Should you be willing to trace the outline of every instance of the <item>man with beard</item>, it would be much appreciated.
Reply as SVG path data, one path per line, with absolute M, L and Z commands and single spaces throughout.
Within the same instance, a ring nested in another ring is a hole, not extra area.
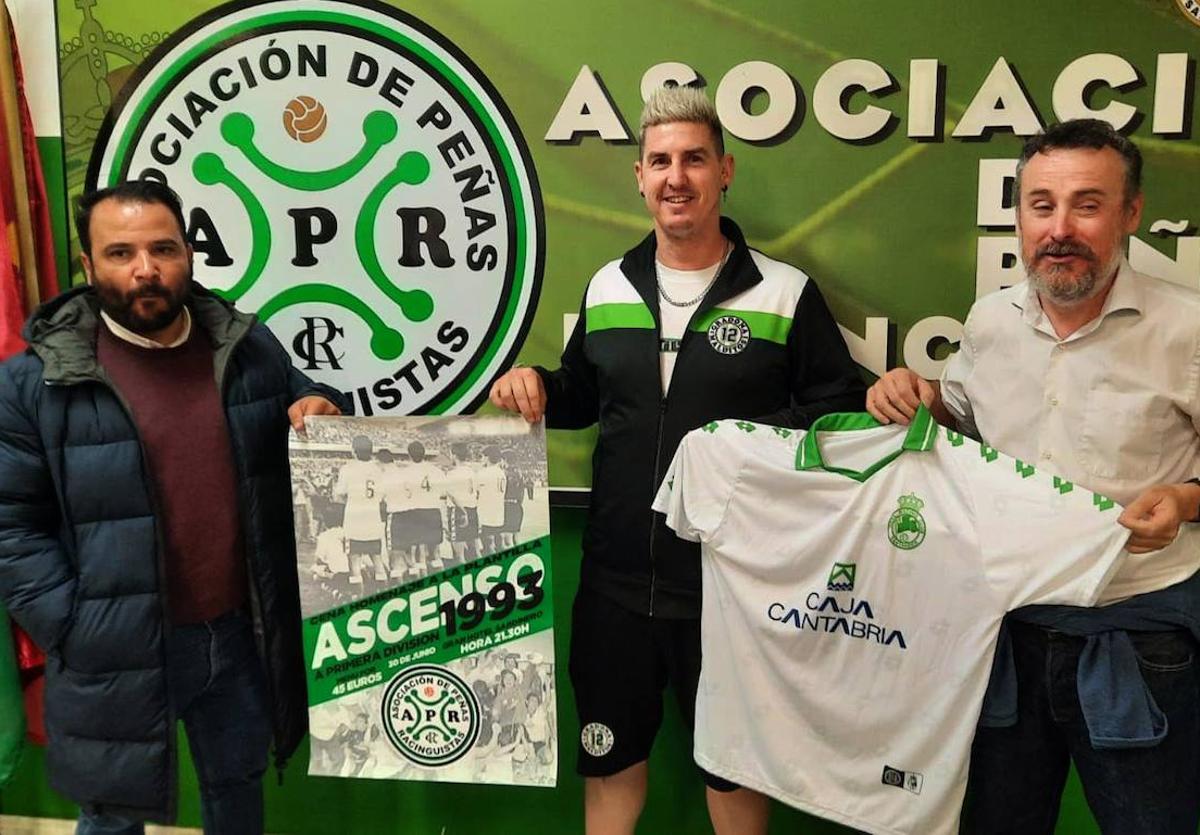
M 580 315 L 557 370 L 514 368 L 497 380 L 490 393 L 492 403 L 554 428 L 581 428 L 599 422 L 579 592 L 574 605 L 570 670 L 582 729 L 577 768 L 585 777 L 585 816 L 588 835 L 632 834 L 646 797 L 649 754 L 662 717 L 664 690 L 670 684 L 689 729 L 694 725 L 700 662 L 700 546 L 678 538 L 651 509 L 652 499 L 684 434 L 722 417 L 782 426 L 806 426 L 826 412 L 860 411 L 863 403 L 863 383 L 815 282 L 800 270 L 751 249 L 737 224 L 721 215 L 721 201 L 734 180 L 734 157 L 725 152 L 722 129 L 712 104 L 700 89 L 680 87 L 655 90 L 643 109 L 635 179 L 655 229 L 626 255 L 603 266 L 589 282 Z M 769 809 L 765 796 L 705 772 L 709 813 L 718 835 L 766 833 Z
M 1200 582 L 1196 577 L 1157 592 L 1173 563 L 1196 559 L 1200 458 L 1200 294 L 1134 272 L 1123 256 L 1125 239 L 1139 227 L 1143 206 L 1140 152 L 1132 142 L 1098 120 L 1072 120 L 1027 141 L 1016 169 L 1017 228 L 1028 281 L 980 299 L 970 311 L 958 352 L 945 367 L 940 383 L 894 368 L 868 391 L 868 409 L 880 422 L 908 423 L 921 402 L 940 420 L 1004 452 L 1125 504 L 1119 520 L 1130 532 L 1127 548 L 1134 555 L 1172 547 L 1136 564 L 1145 581 L 1129 585 L 1130 599 L 1099 610 L 1031 607 L 1009 615 L 973 750 L 964 831 L 1052 833 L 1069 764 L 1074 761 L 1092 810 L 1104 832 L 1195 833 L 1200 819 L 1200 698 L 1195 658 L 1200 620 Z
M 262 777 L 272 739 L 279 769 L 298 743 L 307 725 L 287 450 L 287 426 L 302 430 L 305 417 L 349 409 L 340 394 L 300 374 L 265 326 L 192 282 L 192 256 L 177 195 L 160 183 L 138 180 L 82 196 L 76 219 L 87 285 L 65 293 L 35 311 L 24 332 L 30 349 L 0 367 L 0 600 L 49 656 L 45 700 L 50 783 L 82 806 L 79 833 L 137 833 L 143 820 L 171 820 L 176 813 L 176 718 L 184 723 L 199 780 L 204 827 L 211 833 L 262 833 Z

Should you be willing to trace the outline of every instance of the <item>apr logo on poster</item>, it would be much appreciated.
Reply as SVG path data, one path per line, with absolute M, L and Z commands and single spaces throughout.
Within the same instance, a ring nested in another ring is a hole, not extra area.
M 545 250 L 541 197 L 527 148 L 504 102 L 477 67 L 442 36 L 414 17 L 382 4 L 357 0 L 277 0 L 223 5 L 193 21 L 165 42 L 131 77 L 104 123 L 90 162 L 88 188 L 143 176 L 165 180 L 183 199 L 198 281 L 266 322 L 305 372 L 350 394 L 360 414 L 448 413 L 468 410 L 484 398 L 491 379 L 510 364 L 529 326 L 539 293 Z
M 388 684 L 382 700 L 382 718 L 387 737 L 397 751 L 413 762 L 426 766 L 448 765 L 462 758 L 476 742 L 481 728 L 481 709 L 475 694 L 465 682 L 446 668 L 434 665 L 420 665 L 409 668 L 397 676 Z

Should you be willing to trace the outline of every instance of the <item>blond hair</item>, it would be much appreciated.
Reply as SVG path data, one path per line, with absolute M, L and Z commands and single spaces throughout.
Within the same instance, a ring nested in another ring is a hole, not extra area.
M 643 152 L 647 128 L 669 123 L 686 122 L 704 124 L 710 128 L 719 157 L 724 155 L 723 131 L 714 106 L 703 89 L 689 86 L 676 86 L 657 88 L 646 102 L 640 118 L 639 155 Z

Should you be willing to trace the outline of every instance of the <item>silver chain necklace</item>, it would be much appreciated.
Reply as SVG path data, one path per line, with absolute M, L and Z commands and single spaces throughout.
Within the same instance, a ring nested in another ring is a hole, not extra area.
M 727 242 L 721 259 L 712 278 L 696 297 L 688 301 L 678 301 L 670 297 L 665 290 L 659 272 L 657 258 L 655 262 L 655 272 L 658 291 L 662 299 L 674 307 L 685 308 L 698 304 L 704 297 L 719 276 L 733 248 L 731 243 Z

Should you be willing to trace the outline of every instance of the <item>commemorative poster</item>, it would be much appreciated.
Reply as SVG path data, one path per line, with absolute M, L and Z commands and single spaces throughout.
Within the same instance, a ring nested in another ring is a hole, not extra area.
M 557 770 L 555 672 L 545 432 L 542 425 L 507 416 L 307 419 L 307 438 L 292 435 L 290 450 L 311 736 L 309 774 L 378 779 L 555 786 Z

